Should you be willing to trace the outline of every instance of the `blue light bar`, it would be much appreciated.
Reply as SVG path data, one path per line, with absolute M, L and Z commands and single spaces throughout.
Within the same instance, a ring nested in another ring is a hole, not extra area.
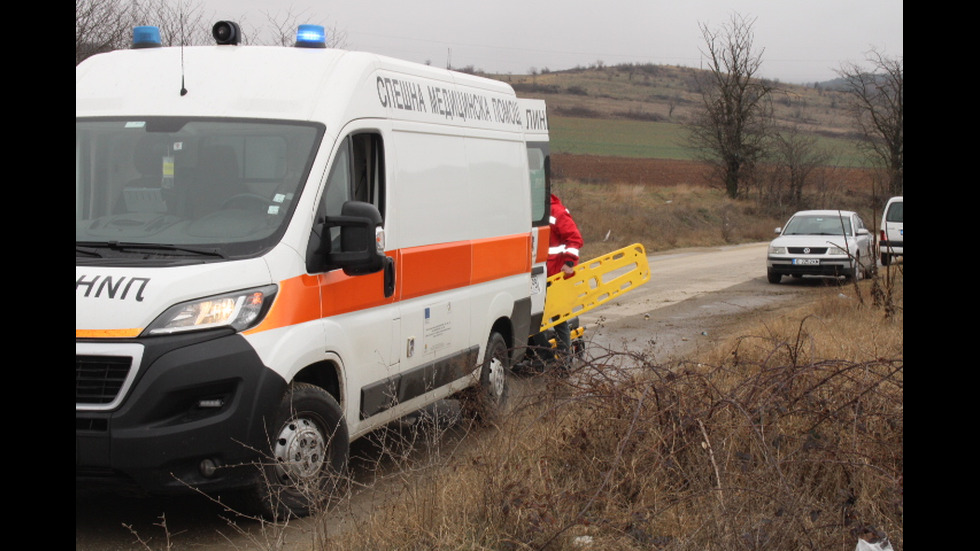
M 133 28 L 133 37 L 132 48 L 136 49 L 143 48 L 150 48 L 161 47 L 162 43 L 159 27 L 154 26 L 138 26 Z
M 326 35 L 325 28 L 319 25 L 303 24 L 298 27 L 295 47 L 312 48 L 326 48 Z

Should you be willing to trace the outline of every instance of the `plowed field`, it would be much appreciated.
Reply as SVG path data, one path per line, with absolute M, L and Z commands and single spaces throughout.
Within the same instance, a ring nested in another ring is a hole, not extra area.
M 693 185 L 708 185 L 708 177 L 709 169 L 702 163 L 695 161 L 614 157 L 571 154 L 552 154 L 552 174 L 554 178 L 576 180 L 593 183 L 626 183 L 661 186 Z M 847 168 L 835 168 L 833 172 L 832 181 L 839 187 L 855 190 L 870 190 L 873 179 L 873 172 L 867 169 Z
M 588 155 L 554 154 L 552 158 L 552 173 L 554 177 L 601 183 L 629 183 L 666 186 L 686 184 L 693 185 L 701 185 L 705 183 L 707 169 L 704 164 L 692 161 L 614 157 L 607 157 Z

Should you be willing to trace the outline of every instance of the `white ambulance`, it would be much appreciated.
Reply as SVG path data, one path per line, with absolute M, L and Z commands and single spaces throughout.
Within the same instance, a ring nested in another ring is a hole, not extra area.
M 160 47 L 158 30 L 137 27 L 132 49 L 93 56 L 76 66 L 76 482 L 124 482 L 157 493 L 246 489 L 269 516 L 304 515 L 322 496 L 323 484 L 345 466 L 349 442 L 399 417 L 452 395 L 472 395 L 499 407 L 506 397 L 509 367 L 521 358 L 528 336 L 540 326 L 544 281 L 531 272 L 545 260 L 548 240 L 547 148 L 527 143 L 527 112 L 536 109 L 534 124 L 541 125 L 544 103 L 524 103 L 502 82 L 369 54 L 324 48 L 322 27 L 301 26 L 295 47 L 239 46 L 236 24 L 221 21 L 214 26 L 215 46 Z

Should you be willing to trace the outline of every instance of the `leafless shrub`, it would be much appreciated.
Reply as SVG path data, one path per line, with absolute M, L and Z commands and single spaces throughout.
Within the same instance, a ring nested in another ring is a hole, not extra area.
M 541 379 L 534 400 L 516 411 L 504 426 L 483 434 L 462 452 L 445 456 L 445 465 L 429 471 L 353 536 L 333 542 L 342 549 L 578 549 L 587 541 L 596 549 L 733 550 L 778 549 L 852 549 L 858 538 L 873 540 L 887 536 L 897 546 L 903 543 L 903 358 L 886 356 L 843 360 L 821 357 L 829 317 L 842 306 L 835 305 L 797 322 L 793 331 L 775 331 L 737 338 L 719 362 L 656 365 L 643 354 L 594 350 L 569 379 Z

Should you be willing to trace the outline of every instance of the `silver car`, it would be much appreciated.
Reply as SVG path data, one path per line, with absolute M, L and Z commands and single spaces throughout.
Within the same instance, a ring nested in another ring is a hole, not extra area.
M 767 260 L 767 275 L 769 283 L 780 283 L 782 276 L 801 277 L 805 275 L 844 277 L 851 279 L 859 279 L 870 274 L 877 260 L 872 251 L 873 243 L 872 235 L 858 214 L 851 211 L 825 210 L 799 211 L 792 216 L 783 228 L 776 228 L 777 237 L 769 246 Z

